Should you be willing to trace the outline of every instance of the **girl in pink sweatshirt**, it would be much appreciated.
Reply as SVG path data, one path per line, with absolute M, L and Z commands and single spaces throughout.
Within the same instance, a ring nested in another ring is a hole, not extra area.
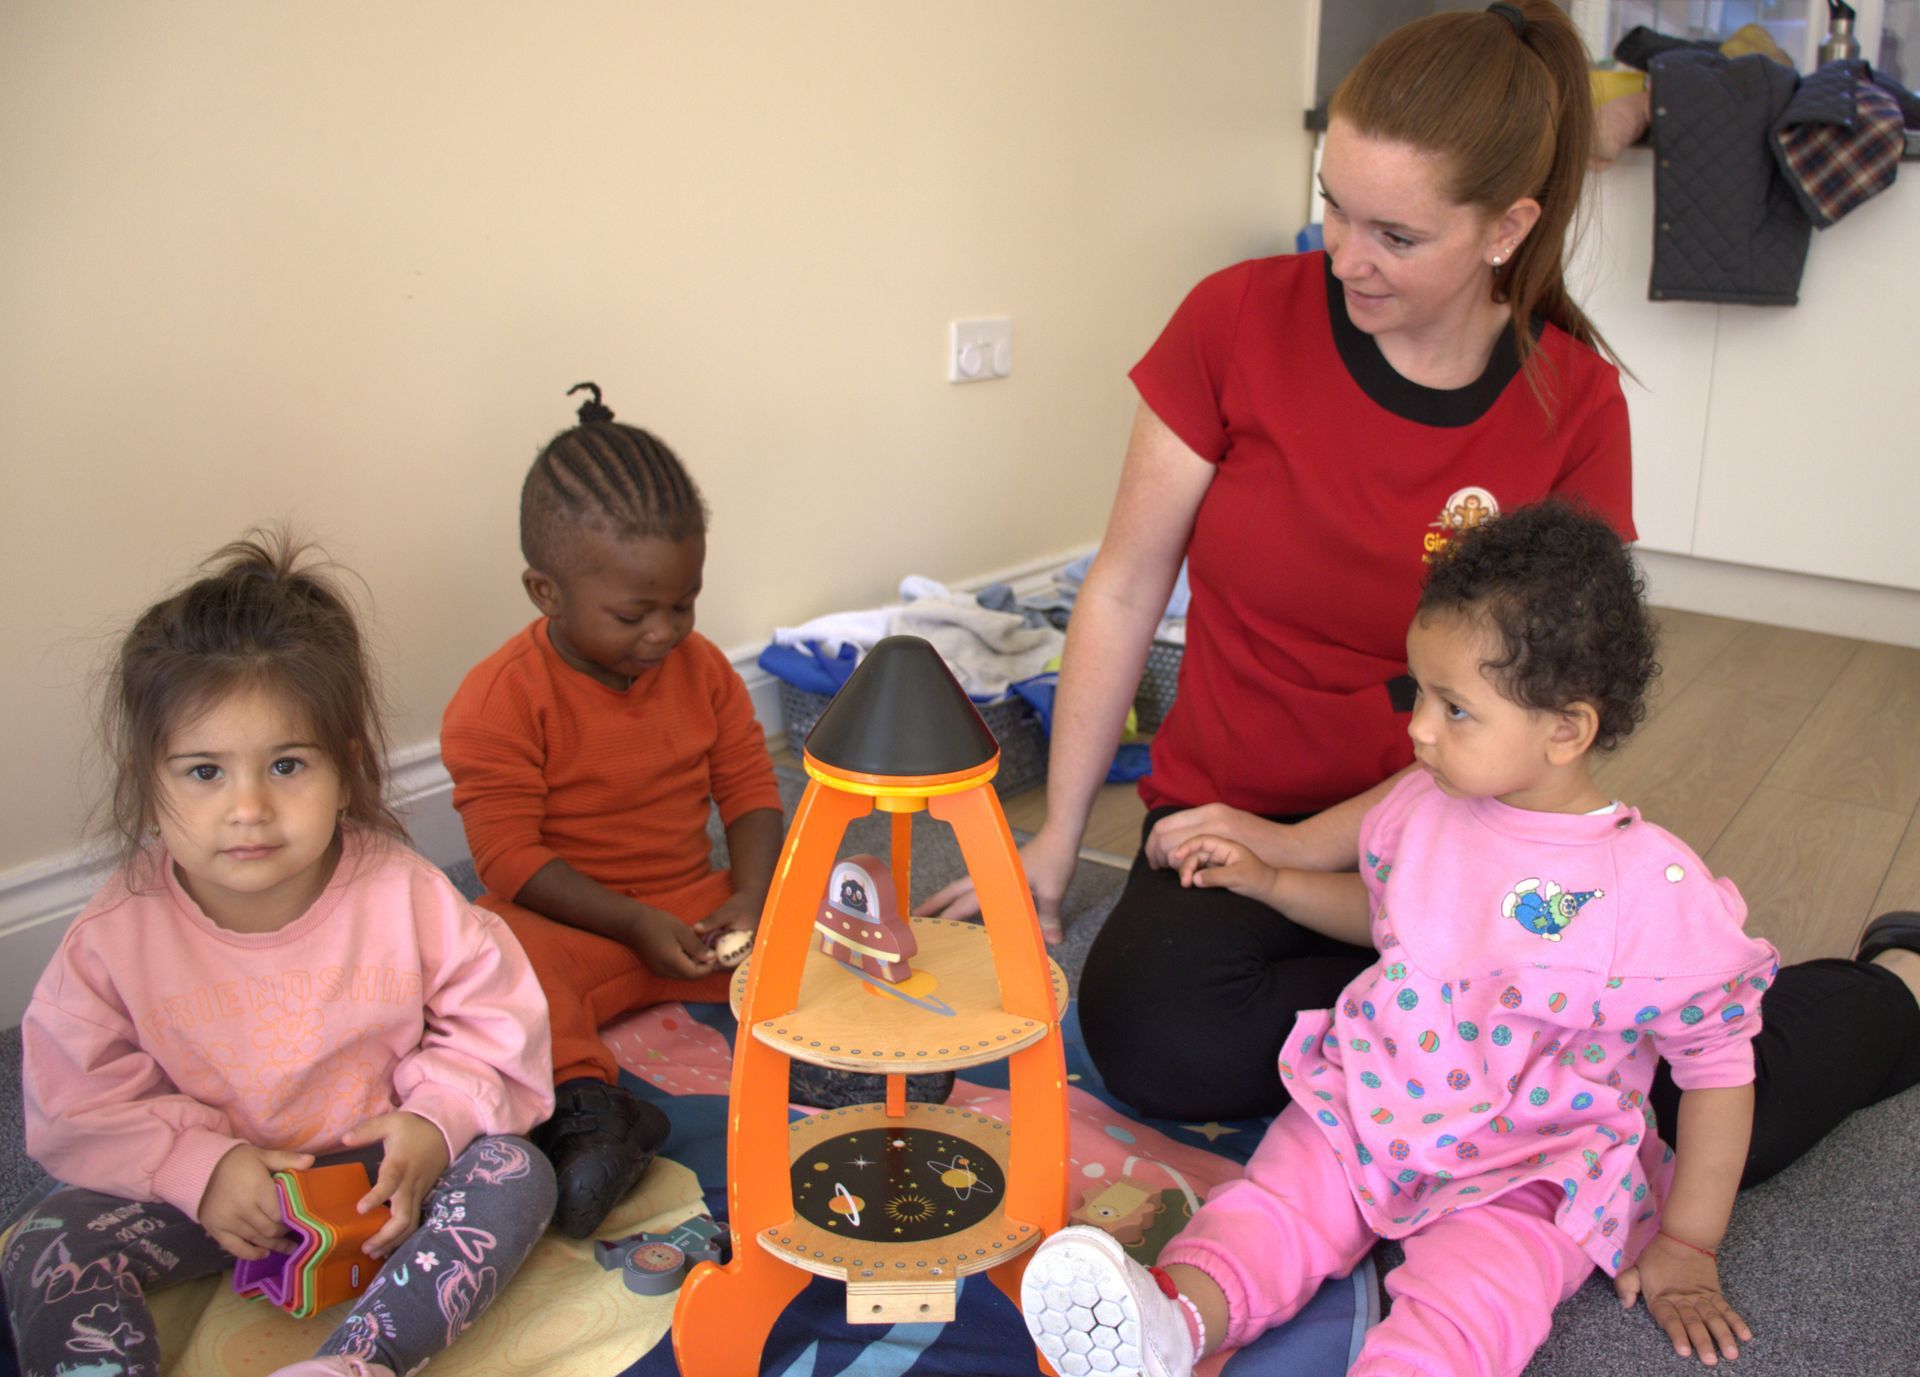
M 1415 761 L 1361 822 L 1356 873 L 1280 869 L 1234 838 L 1195 836 L 1172 852 L 1184 884 L 1225 887 L 1282 910 L 1295 921 L 1381 954 L 1329 1010 L 1301 1014 L 1283 1043 L 1279 1068 L 1292 1097 L 1238 1180 L 1218 1188 L 1149 1270 L 1098 1229 L 1068 1228 L 1044 1242 L 1023 1277 L 1022 1306 L 1037 1345 L 1057 1369 L 1184 1377 L 1205 1353 L 1242 1344 L 1293 1316 L 1326 1278 L 1348 1273 L 1382 1237 L 1403 1241 L 1406 1261 L 1386 1278 L 1392 1313 L 1365 1337 L 1353 1374 L 1518 1374 L 1547 1335 L 1552 1310 L 1599 1267 L 1629 1305 L 1642 1294 L 1679 1354 L 1733 1358 L 1752 1333 L 1720 1292 L 1716 1255 L 1747 1157 L 1759 999 L 1778 967 L 1773 947 L 1744 935 L 1745 904 L 1685 844 L 1594 787 L 1589 762 L 1634 728 L 1653 672 L 1653 635 L 1630 556 L 1603 521 L 1554 502 L 1518 510 L 1455 537 L 1436 558 L 1408 635 Z M 1682 1090 L 1679 1153 L 1660 1142 L 1646 1095 L 1661 1056 Z
M 364 1247 L 386 1264 L 314 1357 L 283 1374 L 411 1373 L 468 1327 L 523 1261 L 553 1211 L 552 1170 L 520 1135 L 552 1110 L 547 1007 L 522 951 L 497 919 L 468 905 L 440 872 L 411 851 L 381 792 L 385 752 L 369 667 L 350 605 L 282 537 L 233 544 L 215 556 L 211 573 L 144 613 L 119 649 L 108 700 L 109 756 L 119 768 L 110 808 L 123 849 L 120 868 L 75 921 L 39 982 L 22 1028 L 27 1150 L 63 1185 L 15 1228 L 0 1265 L 23 1372 L 158 1373 L 160 1357 L 145 1293 L 287 1247 L 272 1173 L 333 1161 L 361 1161 L 372 1183 L 357 1208 L 389 1216 Z

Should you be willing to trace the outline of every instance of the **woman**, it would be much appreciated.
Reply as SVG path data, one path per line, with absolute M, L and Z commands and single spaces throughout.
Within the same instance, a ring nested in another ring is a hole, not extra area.
M 1632 538 L 1628 413 L 1603 341 L 1568 294 L 1562 269 L 1593 135 L 1585 53 L 1570 20 L 1549 0 L 1432 15 L 1388 35 L 1335 92 L 1322 161 L 1327 252 L 1244 263 L 1202 281 L 1131 375 L 1142 397 L 1106 536 L 1075 606 L 1056 703 L 1045 824 L 1021 853 L 1044 921 L 1053 918 L 1180 560 L 1187 556 L 1193 592 L 1179 694 L 1155 741 L 1143 849 L 1087 959 L 1078 999 L 1088 1050 L 1113 1092 L 1148 1115 L 1199 1120 L 1273 1113 L 1285 1103 L 1275 1058 L 1298 1010 L 1323 1008 L 1371 958 L 1220 890 L 1184 890 L 1164 863 L 1173 846 L 1202 831 L 1240 839 L 1272 864 L 1336 870 L 1355 866 L 1359 820 L 1410 760 L 1403 695 L 1404 637 L 1427 553 L 1456 529 L 1550 494 L 1583 501 Z M 1882 964 L 1815 962 L 1785 971 L 1767 998 L 1749 1183 L 1791 1162 L 1850 1111 L 1920 1080 L 1920 925 L 1895 921 L 1877 930 Z M 964 882 L 933 897 L 930 911 L 971 910 Z M 1671 1142 L 1674 1091 L 1664 1075 L 1654 1096 Z

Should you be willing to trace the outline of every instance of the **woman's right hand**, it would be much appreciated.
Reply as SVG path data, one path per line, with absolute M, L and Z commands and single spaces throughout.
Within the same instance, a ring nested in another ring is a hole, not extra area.
M 272 1173 L 282 1170 L 302 1170 L 314 1165 L 312 1154 L 263 1149 L 241 1142 L 227 1152 L 213 1170 L 199 1204 L 198 1222 L 221 1248 L 237 1258 L 256 1261 L 292 1242 L 284 1222 Z
M 1043 939 L 1049 943 L 1059 943 L 1063 935 L 1059 917 L 1060 904 L 1078 862 L 1078 840 L 1044 824 L 1029 842 L 1020 849 L 1020 859 L 1032 893 Z M 980 913 L 979 900 L 971 877 L 962 877 L 933 894 L 920 907 L 920 915 L 959 918 Z
M 1217 802 L 1172 813 L 1156 822 L 1143 848 L 1150 865 L 1165 869 L 1176 863 L 1174 853 L 1186 843 L 1203 836 L 1219 837 L 1244 847 L 1268 866 L 1275 867 L 1293 864 L 1290 854 L 1292 827 Z

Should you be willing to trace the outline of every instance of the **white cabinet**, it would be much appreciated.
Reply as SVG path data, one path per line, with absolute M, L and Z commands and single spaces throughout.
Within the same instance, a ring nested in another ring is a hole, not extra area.
M 1913 347 L 1920 316 L 1920 164 L 1903 165 L 1906 178 L 1828 230 L 1815 232 L 1796 307 L 1755 307 L 1647 300 L 1653 198 L 1651 154 L 1640 147 L 1593 180 L 1593 218 L 1572 281 L 1598 327 L 1641 381 L 1625 380 L 1634 433 L 1636 522 L 1647 547 L 1719 561 L 1920 590 L 1920 376 Z
M 1920 381 L 1915 344 L 1920 334 L 1920 186 L 1897 184 L 1828 230 L 1816 232 L 1796 308 L 1724 308 L 1714 366 L 1694 552 L 1700 556 L 1920 589 Z
M 1651 261 L 1652 189 L 1651 160 L 1644 150 L 1629 150 L 1626 160 L 1590 182 L 1590 213 L 1570 276 L 1574 294 L 1632 375 L 1621 377 L 1630 408 L 1634 447 L 1635 522 L 1643 546 L 1676 553 L 1689 553 L 1693 545 L 1719 308 L 1705 303 L 1651 303 L 1646 299 Z

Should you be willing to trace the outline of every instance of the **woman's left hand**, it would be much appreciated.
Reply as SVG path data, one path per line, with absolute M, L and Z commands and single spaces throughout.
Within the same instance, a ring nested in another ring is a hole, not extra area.
M 1178 864 L 1173 854 L 1190 841 L 1205 836 L 1217 837 L 1239 844 L 1268 865 L 1277 867 L 1288 863 L 1285 846 L 1290 827 L 1218 802 L 1169 814 L 1157 822 L 1146 840 L 1145 851 L 1149 864 L 1157 868 L 1168 868 Z
M 1624 1307 L 1629 1308 L 1643 1295 L 1650 1315 L 1664 1329 L 1679 1357 L 1697 1352 L 1704 1366 L 1714 1366 L 1720 1356 L 1735 1360 L 1739 1355 L 1738 1341 L 1752 1341 L 1752 1330 L 1722 1295 L 1714 1257 L 1662 1234 L 1654 1236 L 1634 1266 L 1626 1269 L 1615 1278 L 1615 1289 Z
M 417 1227 L 422 1203 L 449 1165 L 448 1146 L 438 1126 L 412 1112 L 396 1111 L 366 1119 L 341 1136 L 344 1144 L 355 1147 L 383 1143 L 383 1161 L 372 1188 L 357 1204 L 358 1213 L 365 1214 L 382 1204 L 388 1205 L 393 1216 L 362 1248 L 368 1257 L 383 1258 Z

